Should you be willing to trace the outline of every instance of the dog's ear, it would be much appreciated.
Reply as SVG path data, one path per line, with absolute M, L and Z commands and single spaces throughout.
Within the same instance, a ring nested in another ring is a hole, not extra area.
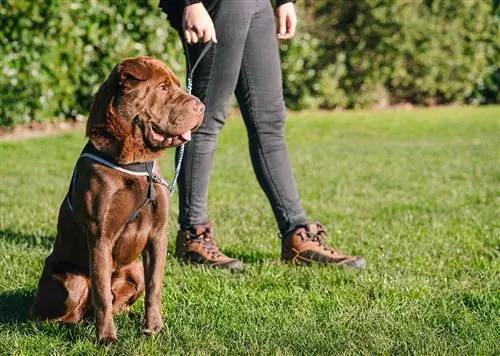
M 132 59 L 128 59 L 123 61 L 120 65 L 120 78 L 121 82 L 131 77 L 137 80 L 144 81 L 152 78 L 153 73 L 152 69 L 146 62 L 143 58 L 136 58 Z
M 112 105 L 112 103 L 116 94 L 118 86 L 118 66 L 116 66 L 103 84 L 102 83 L 97 92 L 94 96 L 86 127 L 86 136 L 90 137 L 92 130 L 95 126 L 103 124 L 105 121 L 108 110 L 109 105 Z
M 123 61 L 115 67 L 107 79 L 100 87 L 94 97 L 86 128 L 86 136 L 90 138 L 93 128 L 104 123 L 105 123 L 109 106 L 112 105 L 119 87 L 127 86 L 131 79 L 136 80 L 143 81 L 151 79 L 153 75 L 153 70 L 147 63 L 147 58 L 131 58 Z

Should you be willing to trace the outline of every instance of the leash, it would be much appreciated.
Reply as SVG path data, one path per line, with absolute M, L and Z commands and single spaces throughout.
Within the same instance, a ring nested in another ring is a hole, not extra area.
M 188 94 L 192 94 L 193 76 L 196 68 L 213 44 L 212 40 L 208 41 L 198 57 L 195 63 L 191 67 L 191 62 L 188 49 L 187 44 L 184 39 L 182 41 L 185 53 L 188 72 L 187 79 L 187 88 L 186 90 Z M 184 143 L 176 149 L 175 157 L 176 167 L 173 180 L 171 184 L 168 188 L 171 197 L 175 190 L 180 172 L 185 149 L 185 143 Z M 184 20 L 183 20 L 182 32 L 181 36 L 183 36 L 185 28 Z M 183 16 L 184 19 L 184 13 Z
M 188 67 L 187 86 L 186 90 L 188 94 L 192 94 L 193 76 L 194 72 L 197 66 L 198 66 L 202 59 L 211 47 L 213 43 L 212 41 L 207 43 L 193 66 L 191 68 L 189 53 L 186 45 L 185 47 L 186 59 Z M 185 142 L 181 146 L 176 149 L 175 159 L 176 165 L 174 177 L 171 184 L 168 188 L 170 195 L 171 196 L 175 190 L 177 183 L 178 178 L 180 171 L 185 149 Z

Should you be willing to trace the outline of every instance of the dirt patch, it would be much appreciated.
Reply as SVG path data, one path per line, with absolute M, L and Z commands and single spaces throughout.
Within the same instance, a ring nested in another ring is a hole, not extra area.
M 67 120 L 62 122 L 40 123 L 36 122 L 21 126 L 17 126 L 8 130 L 0 128 L 0 140 L 4 141 L 21 140 L 31 138 L 63 133 L 68 132 L 83 130 L 85 126 L 85 121 Z

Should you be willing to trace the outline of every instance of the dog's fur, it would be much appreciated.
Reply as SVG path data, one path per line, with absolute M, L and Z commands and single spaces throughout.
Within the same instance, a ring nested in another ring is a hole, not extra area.
M 117 342 L 117 336 L 112 314 L 126 309 L 145 292 L 145 332 L 155 333 L 163 328 L 161 309 L 161 296 L 163 273 L 167 249 L 167 229 L 168 192 L 162 185 L 155 184 L 156 196 L 155 203 L 144 205 L 135 221 L 127 220 L 145 199 L 149 183 L 147 177 L 129 175 L 89 159 L 80 159 L 75 168 L 76 175 L 71 187 L 72 211 L 65 200 L 61 205 L 58 218 L 57 235 L 53 250 L 46 260 L 31 313 L 37 319 L 58 321 L 73 324 L 92 314 L 96 315 L 97 339 L 104 342 Z M 151 161 L 159 157 L 166 148 L 178 146 L 189 138 L 189 132 L 200 126 L 203 116 L 204 106 L 198 99 L 181 90 L 176 76 L 160 61 L 147 57 L 138 57 L 125 60 L 116 66 L 95 95 L 87 125 L 86 134 L 95 148 L 120 164 L 126 164 Z

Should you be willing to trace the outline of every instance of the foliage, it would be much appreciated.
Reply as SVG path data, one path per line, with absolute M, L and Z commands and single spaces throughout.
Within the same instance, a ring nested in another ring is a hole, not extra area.
M 4 55 L 0 58 L 0 66 L 3 72 L 0 82 L 2 89 L 0 96 L 0 126 L 7 126 L 56 118 L 77 117 L 88 113 L 93 93 L 115 65 L 126 56 L 147 55 L 160 58 L 170 65 L 178 73 L 182 73 L 182 47 L 177 38 L 177 34 L 172 30 L 157 7 L 157 1 L 142 0 L 133 2 L 123 1 L 108 2 L 95 0 L 85 1 L 72 1 L 52 0 L 40 2 L 23 0 L 7 0 L 0 8 L 2 25 L 0 41 Z
M 490 39 L 487 43 L 487 54 L 486 52 L 488 66 L 484 75 L 479 77 L 478 77 L 474 91 L 468 99 L 468 102 L 475 104 L 496 103 L 500 103 L 500 30 L 500 2 L 497 0 L 491 0 L 493 4 L 492 8 L 493 20 L 493 24 L 489 28 L 489 33 L 485 37 Z
M 500 71 L 497 66 L 500 61 L 500 46 L 498 6 L 496 0 L 298 0 L 300 27 L 295 40 L 282 43 L 284 88 L 287 106 L 292 109 L 315 108 L 352 108 L 408 102 L 423 105 L 463 102 L 478 104 L 500 101 Z M 0 128 L 37 121 L 84 117 L 88 112 L 93 93 L 115 64 L 126 56 L 147 55 L 162 59 L 181 76 L 184 72 L 181 43 L 157 6 L 159 0 L 119 1 L 75 1 L 51 0 L 40 2 L 24 0 L 6 0 L 0 8 L 2 23 L 0 41 L 2 51 L 0 85 Z
M 397 0 L 307 0 L 300 9 L 303 20 L 302 35 L 290 45 L 285 44 L 282 49 L 288 65 L 285 69 L 287 103 L 291 106 L 301 107 L 316 106 L 324 108 L 348 108 L 401 103 L 426 104 L 441 104 L 466 101 L 478 85 L 484 83 L 490 91 L 495 91 L 492 80 L 498 77 L 499 30 L 499 18 L 495 14 L 494 1 L 476 0 L 419 0 L 415 1 Z M 489 96 L 484 102 L 490 100 L 498 102 L 498 96 Z M 307 95 L 315 96 L 316 100 L 310 100 Z M 304 82 L 309 89 L 300 88 Z M 307 65 L 314 67 L 314 73 Z M 496 89 L 498 93 L 498 78 Z

